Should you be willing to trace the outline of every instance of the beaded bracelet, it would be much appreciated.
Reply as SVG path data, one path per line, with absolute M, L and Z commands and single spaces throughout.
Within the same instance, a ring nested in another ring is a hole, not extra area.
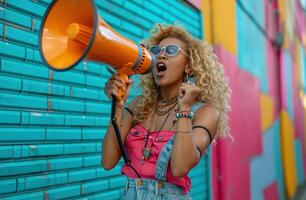
M 191 118 L 189 119 L 193 118 L 193 114 L 194 116 L 193 112 L 189 111 L 183 111 L 176 113 L 176 117 L 179 119 L 180 118 L 186 117 L 187 118 Z

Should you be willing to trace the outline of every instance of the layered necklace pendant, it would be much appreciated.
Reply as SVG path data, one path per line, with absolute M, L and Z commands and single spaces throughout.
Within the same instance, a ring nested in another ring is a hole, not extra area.
M 151 152 L 149 148 L 144 148 L 142 154 L 143 152 L 143 158 L 144 160 L 148 160 L 150 156 Z
M 155 107 L 154 111 L 157 115 L 162 116 L 166 114 L 167 114 L 161 126 L 157 132 L 154 138 L 151 138 L 150 137 L 150 130 L 148 129 L 144 140 L 143 142 L 142 155 L 141 164 L 144 164 L 144 161 L 149 159 L 150 158 L 153 144 L 158 136 L 165 123 L 170 115 L 173 109 L 177 106 L 178 102 L 178 101 L 177 97 L 176 97 L 169 100 L 162 100 L 158 101 Z M 151 120 L 151 116 L 153 112 L 152 112 L 149 118 L 147 126 L 148 127 L 148 125 Z M 153 140 L 149 142 L 150 139 Z

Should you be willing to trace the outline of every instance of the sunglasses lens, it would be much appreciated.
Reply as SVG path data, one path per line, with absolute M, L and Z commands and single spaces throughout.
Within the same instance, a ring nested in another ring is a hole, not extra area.
M 157 46 L 152 46 L 149 50 L 150 52 L 156 56 L 160 54 L 162 48 L 160 47 L 162 46 L 155 45 Z
M 166 51 L 167 55 L 171 56 L 175 56 L 179 51 L 179 47 L 176 45 L 169 45 L 166 47 Z

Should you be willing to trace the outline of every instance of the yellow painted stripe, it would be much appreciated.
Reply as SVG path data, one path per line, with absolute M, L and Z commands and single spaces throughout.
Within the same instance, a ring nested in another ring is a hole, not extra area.
M 272 97 L 266 94 L 261 94 L 260 97 L 261 116 L 261 131 L 263 132 L 267 129 L 271 127 L 274 121 L 273 117 L 274 113 L 274 106 Z
M 291 199 L 294 195 L 296 191 L 297 186 L 296 167 L 296 162 L 294 144 L 294 128 L 292 124 L 291 120 L 287 112 L 283 110 L 282 110 L 280 114 L 281 128 L 281 145 L 282 159 L 284 172 L 285 184 L 285 188 L 287 196 Z

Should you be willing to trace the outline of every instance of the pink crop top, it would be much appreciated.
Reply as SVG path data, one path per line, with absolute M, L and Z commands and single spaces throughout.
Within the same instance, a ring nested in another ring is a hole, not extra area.
M 142 159 L 142 151 L 143 143 L 147 129 L 140 124 L 136 124 L 133 128 L 131 128 L 127 135 L 125 145 L 127 153 L 131 161 L 131 165 L 135 168 L 141 177 L 141 178 L 156 179 L 154 175 L 155 171 L 156 163 L 160 152 L 163 146 L 175 133 L 174 131 L 160 131 L 157 137 L 157 131 L 151 131 L 149 136 L 150 144 L 152 144 L 151 151 L 151 154 L 148 160 L 144 160 L 143 164 L 141 163 Z M 190 191 L 191 184 L 190 179 L 187 175 L 183 177 L 176 177 L 172 175 L 170 164 L 170 160 L 167 169 L 166 178 L 167 182 L 171 183 L 178 186 L 182 187 L 183 192 L 186 193 Z M 138 178 L 134 171 L 128 166 L 124 165 L 122 168 L 121 172 L 127 176 L 133 178 Z M 155 137 L 155 141 L 152 143 L 152 142 Z

